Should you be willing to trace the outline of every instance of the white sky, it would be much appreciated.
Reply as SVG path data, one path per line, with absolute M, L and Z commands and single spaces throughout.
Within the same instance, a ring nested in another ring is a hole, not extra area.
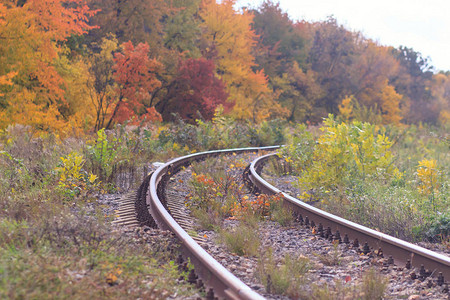
M 377 41 L 382 45 L 398 47 L 402 45 L 421 53 L 423 57 L 429 57 L 433 66 L 438 70 L 450 71 L 450 0 L 330 0 L 271 0 L 275 3 L 280 2 L 280 7 L 294 20 L 321 21 L 332 15 L 337 19 L 338 23 L 343 25 L 348 29 L 362 32 L 365 37 Z M 254 8 L 259 6 L 264 0 L 237 0 L 236 8 L 244 6 Z

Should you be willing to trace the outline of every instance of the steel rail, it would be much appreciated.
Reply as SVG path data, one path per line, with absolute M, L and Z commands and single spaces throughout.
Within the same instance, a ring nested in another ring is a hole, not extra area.
M 278 154 L 269 154 L 257 158 L 250 164 L 248 176 L 252 183 L 263 192 L 269 194 L 282 194 L 287 205 L 298 215 L 302 215 L 302 218 L 307 218 L 317 224 L 321 223 L 324 228 L 330 227 L 333 232 L 339 231 L 341 237 L 346 233 L 350 239 L 358 239 L 359 243 L 363 242 L 367 242 L 369 247 L 376 249 L 382 249 L 383 255 L 391 255 L 397 264 L 400 263 L 406 264 L 408 260 L 412 266 L 419 267 L 422 265 L 430 271 L 432 275 L 436 276 L 441 272 L 444 277 L 448 281 L 450 277 L 450 258 L 446 256 L 388 235 L 342 218 L 314 207 L 281 191 L 267 182 L 259 175 L 257 171 L 265 161 Z
M 158 187 L 162 182 L 164 176 L 169 176 L 178 171 L 181 167 L 194 161 L 203 159 L 210 156 L 235 153 L 254 152 L 265 150 L 275 150 L 280 146 L 272 146 L 270 147 L 259 147 L 230 149 L 204 152 L 192 154 L 174 159 L 159 167 L 153 174 L 150 179 L 146 200 L 149 211 L 159 228 L 172 231 L 180 241 L 182 253 L 189 258 L 194 267 L 197 274 L 208 286 L 214 288 L 214 294 L 220 297 L 228 299 L 265 299 L 242 282 L 225 268 L 210 255 L 187 234 L 174 220 L 161 201 L 158 195 Z

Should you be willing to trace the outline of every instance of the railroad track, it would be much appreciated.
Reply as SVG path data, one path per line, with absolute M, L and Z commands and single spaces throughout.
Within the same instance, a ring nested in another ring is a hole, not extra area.
M 281 191 L 264 180 L 259 174 L 265 162 L 278 154 L 269 154 L 257 158 L 250 165 L 246 174 L 248 181 L 254 185 L 254 189 L 261 193 L 270 194 L 282 194 L 285 204 L 291 209 L 298 220 L 308 226 L 312 227 L 316 227 L 318 235 L 333 240 L 338 240 L 339 242 L 352 243 L 356 247 L 362 246 L 362 251 L 366 254 L 370 252 L 383 253 L 384 256 L 389 257 L 389 262 L 393 264 L 402 265 L 408 269 L 416 267 L 419 271 L 416 275 L 415 271 L 412 276 L 423 280 L 428 277 L 432 277 L 436 280 L 438 285 L 444 285 L 450 278 L 450 258 L 446 256 L 377 231 L 339 217 L 316 208 Z
M 185 214 L 180 210 L 180 206 L 172 203 L 168 204 L 168 200 L 174 196 L 167 193 L 166 188 L 170 181 L 171 176 L 194 161 L 202 160 L 214 156 L 236 153 L 254 152 L 272 150 L 279 148 L 279 146 L 271 147 L 243 148 L 203 152 L 189 155 L 175 159 L 161 166 L 151 175 L 149 180 L 145 180 L 141 186 L 137 202 L 137 207 L 147 207 L 149 211 L 139 212 L 138 223 L 154 227 L 155 225 L 162 229 L 171 231 L 176 235 L 180 242 L 182 255 L 178 258 L 177 262 L 182 265 L 188 257 L 196 269 L 189 274 L 189 282 L 199 285 L 207 285 L 207 299 L 216 299 L 216 297 L 230 299 L 265 299 L 246 285 L 213 258 L 176 222 L 175 218 L 182 220 L 185 226 L 190 224 L 186 220 Z
M 190 272 L 188 281 L 199 286 L 207 285 L 207 299 L 225 298 L 230 299 L 265 299 L 247 286 L 209 255 L 201 246 L 203 238 L 193 238 L 188 233 L 192 228 L 193 221 L 184 207 L 184 200 L 179 194 L 167 191 L 167 187 L 171 184 L 170 179 L 177 172 L 194 161 L 202 160 L 206 158 L 226 154 L 276 150 L 279 146 L 272 147 L 244 148 L 203 152 L 180 157 L 160 166 L 156 171 L 148 175 L 141 185 L 136 195 L 130 195 L 124 203 L 124 210 L 134 218 L 130 225 L 150 226 L 172 231 L 180 241 L 182 253 L 176 261 L 185 268 L 187 259 L 194 265 L 195 269 Z M 264 163 L 275 154 L 263 155 L 251 163 L 245 173 L 249 184 L 253 185 L 254 189 L 267 194 L 282 194 L 285 202 L 293 211 L 299 221 L 308 226 L 316 227 L 319 235 L 330 239 L 339 240 L 346 243 L 352 242 L 356 246 L 362 245 L 362 252 L 367 253 L 374 250 L 380 251 L 390 258 L 390 263 L 403 264 L 408 268 L 419 267 L 417 277 L 424 279 L 432 275 L 439 285 L 445 284 L 445 279 L 450 278 L 450 258 L 392 237 L 317 209 L 280 191 L 262 179 L 258 174 Z M 129 210 L 132 200 L 137 212 L 133 215 Z

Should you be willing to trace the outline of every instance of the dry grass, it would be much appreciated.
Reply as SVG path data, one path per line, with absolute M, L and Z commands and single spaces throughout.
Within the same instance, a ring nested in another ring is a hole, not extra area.
M 51 136 L 44 138 L 32 138 L 21 126 L 10 129 L 5 136 L 0 136 L 0 230 L 0 299 L 7 299 L 152 299 L 160 299 L 176 293 L 181 296 L 196 293 L 183 281 L 178 281 L 181 274 L 173 262 L 174 258 L 167 240 L 155 239 L 150 247 L 143 239 L 138 245 L 133 237 L 128 237 L 114 231 L 96 203 L 76 198 L 66 198 L 57 188 L 58 177 L 54 170 L 60 158 L 75 149 L 80 150 L 83 144 L 83 140 L 74 140 L 56 143 L 55 138 Z

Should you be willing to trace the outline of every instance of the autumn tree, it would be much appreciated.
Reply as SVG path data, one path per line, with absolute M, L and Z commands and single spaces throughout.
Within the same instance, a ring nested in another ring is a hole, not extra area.
M 349 67 L 350 85 L 347 92 L 355 96 L 360 105 L 371 109 L 375 114 L 379 114 L 382 117 L 383 123 L 393 123 L 398 124 L 403 117 L 401 109 L 407 107 L 408 103 L 404 100 L 402 95 L 397 92 L 390 81 L 398 74 L 399 64 L 392 54 L 390 48 L 377 45 L 374 41 L 361 38 L 356 45 L 353 64 Z
M 123 44 L 123 53 L 116 53 L 114 60 L 115 63 L 113 67 L 115 80 L 118 85 L 116 93 L 117 97 L 106 128 L 110 128 L 114 121 L 120 123 L 134 117 L 140 120 L 145 120 L 152 121 L 161 120 L 161 116 L 156 112 L 154 107 L 150 106 L 151 92 L 161 85 L 161 82 L 157 79 L 155 75 L 162 66 L 157 60 L 148 58 L 150 48 L 148 44 L 139 43 L 135 48 L 131 41 Z
M 397 49 L 393 49 L 392 52 L 400 64 L 400 71 L 397 76 L 394 77 L 392 83 L 398 92 L 403 95 L 410 105 L 406 114 L 406 121 L 409 123 L 420 122 L 432 122 L 437 120 L 438 115 L 433 111 L 432 106 L 433 107 L 430 87 L 433 74 L 433 68 L 430 64 L 429 60 L 425 58 L 419 53 L 410 48 L 404 47 L 400 47 Z
M 315 101 L 320 97 L 321 91 L 320 87 L 315 81 L 317 77 L 314 71 L 310 70 L 306 70 L 306 61 L 307 53 L 304 47 L 305 40 L 294 24 L 289 18 L 287 14 L 282 11 L 278 4 L 275 4 L 270 1 L 265 1 L 258 10 L 252 11 L 255 15 L 254 20 L 253 27 L 255 31 L 259 36 L 259 42 L 255 50 L 256 61 L 258 65 L 257 68 L 262 68 L 268 76 L 268 82 L 277 96 L 277 101 L 285 108 L 289 110 L 288 120 L 293 121 L 303 121 L 312 117 Z
M 231 113 L 238 119 L 249 119 L 258 122 L 268 118 L 274 114 L 283 114 L 283 110 L 275 101 L 263 70 L 257 71 L 251 70 L 255 65 L 255 60 L 252 51 L 257 42 L 257 36 L 251 28 L 253 17 L 246 9 L 239 13 L 233 9 L 234 0 L 224 0 L 219 4 L 212 0 L 203 0 L 199 14 L 203 21 L 204 55 L 214 57 L 216 64 L 216 73 L 226 84 L 230 99 L 235 105 Z
M 268 76 L 270 83 L 273 76 L 281 76 L 289 66 L 290 68 L 295 61 L 301 67 L 306 63 L 306 54 L 304 47 L 305 41 L 301 35 L 296 29 L 293 22 L 286 13 L 281 10 L 279 3 L 275 4 L 271 1 L 266 0 L 257 10 L 253 10 L 254 17 L 252 27 L 255 32 L 259 37 L 259 41 L 256 47 L 255 52 L 256 62 L 261 69 L 262 67 Z
M 79 68 L 83 67 L 77 62 L 73 63 L 63 59 L 67 53 L 64 44 L 67 38 L 72 35 L 82 35 L 92 28 L 88 23 L 88 18 L 95 13 L 86 5 L 86 1 L 78 0 L 67 1 L 53 0 L 39 1 L 35 0 L 21 1 L 17 3 L 5 0 L 0 2 L 0 39 L 8 42 L 0 44 L 0 78 L 7 78 L 8 85 L 3 84 L 0 99 L 0 111 L 2 119 L 2 126 L 11 123 L 18 123 L 29 124 L 40 130 L 61 130 L 68 122 L 73 111 L 67 107 L 77 102 L 67 98 L 71 95 L 65 92 L 73 88 L 65 83 L 67 78 L 60 73 L 63 66 Z
M 434 106 L 433 104 L 433 111 L 438 112 L 438 123 L 442 125 L 446 125 L 450 124 L 450 72 L 440 72 L 433 75 L 431 84 L 431 88 Z
M 81 56 L 69 58 L 69 50 L 66 48 L 66 55 L 61 55 L 55 60 L 56 70 L 61 77 L 65 84 L 63 87 L 64 91 L 64 99 L 65 105 L 59 105 L 58 110 L 66 124 L 66 127 L 71 130 L 70 134 L 80 134 L 92 130 L 96 119 L 95 112 L 95 108 L 89 97 L 89 89 L 88 82 L 90 78 L 89 66 Z
M 355 54 L 353 63 L 350 67 L 350 89 L 363 105 L 370 106 L 374 97 L 373 93 L 377 93 L 384 88 L 386 79 L 388 81 L 397 75 L 399 65 L 395 58 L 392 55 L 389 48 L 377 45 L 376 43 L 370 40 L 360 39 L 355 46 Z
M 157 51 L 157 60 L 165 66 L 160 73 L 156 75 L 161 82 L 161 86 L 153 92 L 151 102 L 153 106 L 159 103 L 161 105 L 171 101 L 171 97 L 169 89 L 173 88 L 173 83 L 178 74 L 179 68 L 179 62 L 191 58 L 198 58 L 202 56 L 198 45 L 201 38 L 200 20 L 197 14 L 201 0 L 172 0 L 169 11 L 161 22 L 162 26 L 163 47 Z
M 401 113 L 400 104 L 403 96 L 395 91 L 395 88 L 391 85 L 387 84 L 387 79 L 383 88 L 380 92 L 379 95 L 382 120 L 384 124 L 392 124 L 399 125 L 402 118 Z
M 87 84 L 88 86 L 90 99 L 95 107 L 95 121 L 94 130 L 97 131 L 105 127 L 105 118 L 113 112 L 111 112 L 116 96 L 117 85 L 114 80 L 113 75 L 114 57 L 114 53 L 118 51 L 118 42 L 114 35 L 111 34 L 103 38 L 100 45 L 95 44 L 91 45 L 91 48 L 100 48 L 90 52 L 89 59 L 90 69 L 89 67 L 90 76 Z
M 275 93 L 279 93 L 278 100 L 289 112 L 287 119 L 290 121 L 304 121 L 308 120 L 319 121 L 314 110 L 316 101 L 322 96 L 323 91 L 320 86 L 316 81 L 317 76 L 314 71 L 308 69 L 305 73 L 295 61 L 292 66 L 287 68 L 287 71 L 280 77 L 276 77 L 272 79 Z
M 108 34 L 111 33 L 115 35 L 120 43 L 124 43 L 130 41 L 134 44 L 143 43 L 147 43 L 151 50 L 151 54 L 153 58 L 157 57 L 164 48 L 163 46 L 164 26 L 162 21 L 170 12 L 170 8 L 169 1 L 161 0 L 153 0 L 149 1 L 135 0 L 120 1 L 112 0 L 91 0 L 91 7 L 101 10 L 92 20 L 92 24 L 97 25 L 98 28 L 90 32 L 90 40 L 94 42 L 100 40 Z
M 355 41 L 357 34 L 348 31 L 333 18 L 329 18 L 328 20 L 315 24 L 312 28 L 314 32 L 312 45 L 308 57 L 308 61 L 311 65 L 311 69 L 317 74 L 317 81 L 324 91 L 323 95 L 315 104 L 326 109 L 326 112 L 332 113 L 336 113 L 338 109 L 339 100 L 349 93 L 350 85 L 350 67 L 354 61 L 355 47 Z
M 233 105 L 225 100 L 228 98 L 223 81 L 216 77 L 214 62 L 201 58 L 198 59 L 188 59 L 180 63 L 178 74 L 174 81 L 170 85 L 168 94 L 165 100 L 158 103 L 157 108 L 166 121 L 172 119 L 172 114 L 175 113 L 185 120 L 192 121 L 200 116 L 208 120 L 214 116 L 215 109 L 221 104 L 227 112 Z
M 197 58 L 201 56 L 200 51 L 198 48 L 198 44 L 201 35 L 200 24 L 200 19 L 196 16 L 200 6 L 201 0 L 173 0 L 172 3 L 173 12 L 166 17 L 164 29 L 164 46 L 169 50 L 175 51 L 189 58 Z

